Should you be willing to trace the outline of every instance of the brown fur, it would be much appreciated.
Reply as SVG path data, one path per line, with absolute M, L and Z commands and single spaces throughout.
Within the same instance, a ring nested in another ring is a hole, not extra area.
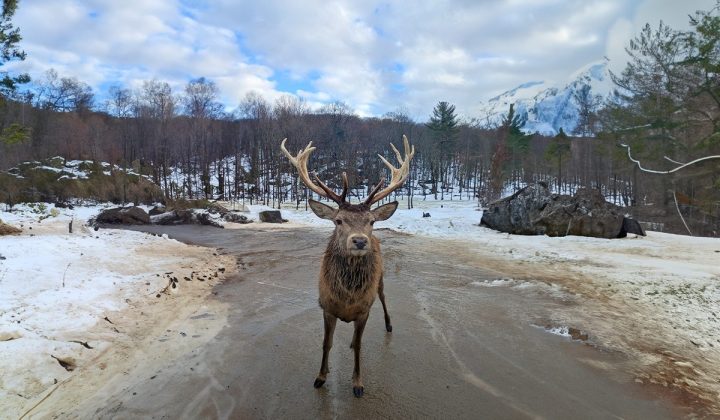
M 319 286 L 319 301 L 321 308 L 345 322 L 356 321 L 360 315 L 368 313 L 377 295 L 378 285 L 383 273 L 383 261 L 380 252 L 380 241 L 371 235 L 371 251 L 363 256 L 346 256 L 338 251 L 337 235 L 334 231 L 323 258 Z
M 410 146 L 408 139 L 403 134 L 404 157 L 391 142 L 391 147 L 399 163 L 399 167 L 392 166 L 383 156 L 378 155 L 392 175 L 389 185 L 383 188 L 384 178 L 379 181 L 361 204 L 351 204 L 346 200 L 349 186 L 347 174 L 342 172 L 343 188 L 342 194 L 338 195 L 315 175 L 316 184 L 311 180 L 307 165 L 310 155 L 314 149 L 311 142 L 294 156 L 285 148 L 286 138 L 281 143 L 280 148 L 292 165 L 296 167 L 301 181 L 316 194 L 330 199 L 340 206 L 336 209 L 311 199 L 307 202 L 318 217 L 334 221 L 336 227 L 331 237 L 322 262 L 319 285 L 319 303 L 323 310 L 324 325 L 323 356 L 320 372 L 313 385 L 318 388 L 324 384 L 328 371 L 328 354 L 332 344 L 335 326 L 338 318 L 346 322 L 354 322 L 355 330 L 351 346 L 354 350 L 353 392 L 356 397 L 361 397 L 364 391 L 360 374 L 360 357 L 361 339 L 370 309 L 377 295 L 380 299 L 383 307 L 387 332 L 392 331 L 384 295 L 382 260 L 379 241 L 372 234 L 373 222 L 390 218 L 397 208 L 398 202 L 388 203 L 371 210 L 371 206 L 389 195 L 406 181 L 409 174 L 410 162 L 415 154 L 415 148 Z
M 360 371 L 360 353 L 362 334 L 372 306 L 378 294 L 385 314 L 386 331 L 391 332 L 392 328 L 385 301 L 383 286 L 383 262 L 379 240 L 372 235 L 373 223 L 377 220 L 384 220 L 390 217 L 397 207 L 397 201 L 372 210 L 367 205 L 351 205 L 344 202 L 338 210 L 315 201 L 311 201 L 310 206 L 318 217 L 335 221 L 335 229 L 330 238 L 322 262 L 319 281 L 319 304 L 323 310 L 325 330 L 323 345 L 323 356 L 320 372 L 315 381 L 315 388 L 324 385 L 328 371 L 328 354 L 331 347 L 337 318 L 345 322 L 354 322 L 355 330 L 351 346 L 355 354 L 355 362 L 353 374 L 353 389 L 355 396 L 361 397 L 364 392 Z M 359 249 L 355 241 L 367 243 Z

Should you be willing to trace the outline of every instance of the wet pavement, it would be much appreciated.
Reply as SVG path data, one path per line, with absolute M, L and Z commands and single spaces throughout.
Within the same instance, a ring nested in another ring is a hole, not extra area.
M 365 397 L 354 398 L 351 383 L 353 357 L 349 347 L 353 324 L 338 322 L 326 385 L 317 391 L 312 385 L 320 366 L 323 329 L 321 311 L 317 304 L 317 280 L 320 258 L 331 229 L 298 228 L 283 230 L 264 230 L 259 225 L 250 229 L 225 230 L 194 226 L 141 228 L 194 244 L 220 248 L 238 259 L 238 273 L 216 288 L 214 298 L 230 305 L 227 326 L 205 346 L 139 377 L 128 375 L 126 392 L 89 402 L 77 411 L 101 418 L 378 418 L 604 419 L 609 418 L 657 419 L 682 417 L 688 412 L 673 405 L 666 395 L 636 384 L 623 372 L 626 361 L 621 355 L 607 353 L 586 344 L 554 335 L 533 325 L 566 306 L 578 303 L 533 287 L 483 287 L 476 283 L 502 278 L 503 274 L 483 269 L 482 262 L 467 264 L 470 251 L 449 247 L 445 242 L 381 231 L 385 261 L 385 290 L 394 332 L 386 333 L 379 301 L 374 305 L 363 337 L 362 362 Z

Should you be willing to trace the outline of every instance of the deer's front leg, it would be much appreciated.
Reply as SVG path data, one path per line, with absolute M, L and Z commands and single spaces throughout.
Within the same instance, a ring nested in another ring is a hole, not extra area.
M 332 345 L 334 332 L 336 324 L 337 318 L 326 311 L 323 311 L 324 323 L 323 355 L 321 365 L 320 372 L 314 382 L 314 388 L 320 388 L 325 383 L 327 375 L 329 371 L 328 362 L 328 355 Z
M 354 367 L 352 383 L 353 383 L 353 392 L 356 397 L 362 397 L 364 393 L 364 389 L 360 372 L 360 353 L 362 336 L 367 320 L 369 312 L 354 321 L 354 334 L 351 346 L 354 350 Z

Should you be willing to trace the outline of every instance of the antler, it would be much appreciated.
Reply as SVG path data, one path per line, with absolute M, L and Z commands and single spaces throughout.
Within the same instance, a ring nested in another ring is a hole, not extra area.
M 339 195 L 322 182 L 315 173 L 315 178 L 318 185 L 312 182 L 308 173 L 307 165 L 310 155 L 317 147 L 312 147 L 312 141 L 303 149 L 298 152 L 297 156 L 293 156 L 285 147 L 286 137 L 281 143 L 281 149 L 292 164 L 298 171 L 300 178 L 305 185 L 320 196 L 326 197 L 339 204 L 345 203 L 348 189 L 348 180 L 345 171 L 342 175 L 343 179 L 343 190 L 342 195 Z
M 368 196 L 365 202 L 366 205 L 371 205 L 381 200 L 400 187 L 406 180 L 409 174 L 410 162 L 414 156 L 415 152 L 414 146 L 411 147 L 406 136 L 403 135 L 405 157 L 404 159 L 399 151 L 392 143 L 390 144 L 400 164 L 400 168 L 396 168 L 391 164 L 382 156 L 378 155 L 384 164 L 387 166 L 391 173 L 391 180 L 389 185 L 381 191 L 380 190 L 384 182 L 384 178 L 379 182 Z

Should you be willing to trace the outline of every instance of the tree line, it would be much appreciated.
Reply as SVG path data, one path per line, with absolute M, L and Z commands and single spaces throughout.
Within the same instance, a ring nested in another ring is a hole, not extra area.
M 54 156 L 105 161 L 149 175 L 168 197 L 239 199 L 276 206 L 284 202 L 301 203 L 308 193 L 278 149 L 281 140 L 288 137 L 288 149 L 297 150 L 312 139 L 317 147 L 310 165 L 328 185 L 341 186 L 341 171 L 347 171 L 353 195 L 363 197 L 386 171 L 377 157 L 378 152 L 393 162 L 389 142 L 398 143 L 404 133 L 418 149 L 409 183 L 395 195 L 411 197 L 409 207 L 420 198 L 476 200 L 482 206 L 535 180 L 546 182 L 557 192 L 570 193 L 579 187 L 600 188 L 608 199 L 630 207 L 643 218 L 665 220 L 673 231 L 678 209 L 703 233 L 718 235 L 720 211 L 720 166 L 712 160 L 668 176 L 643 173 L 626 155 L 625 144 L 642 163 L 662 169 L 705 155 L 720 153 L 720 21 L 717 7 L 691 16 L 691 31 L 677 31 L 661 23 L 658 28 L 647 26 L 627 44 L 631 60 L 622 73 L 613 75 L 617 93 L 599 108 L 589 98 L 583 108 L 581 137 L 571 137 L 562 132 L 553 137 L 525 133 L 522 129 L 524 122 L 511 105 L 500 125 L 489 127 L 458 118 L 454 105 L 440 100 L 426 121 L 415 121 L 401 109 L 379 117 L 361 118 L 346 104 L 337 100 L 313 111 L 303 99 L 287 94 L 272 102 L 255 93 L 248 93 L 231 113 L 219 100 L 219 90 L 213 81 L 203 78 L 190 80 L 181 91 L 174 91 L 165 80 L 146 80 L 139 89 L 111 86 L 101 104 L 88 84 L 51 70 L 25 90 L 26 75 L 4 75 L 0 95 L 0 171 L 21 162 Z M 24 59 L 24 52 L 17 48 L 20 38 L 10 22 L 12 1 L 6 1 L 0 31 L 16 35 L 4 38 L 5 61 Z

